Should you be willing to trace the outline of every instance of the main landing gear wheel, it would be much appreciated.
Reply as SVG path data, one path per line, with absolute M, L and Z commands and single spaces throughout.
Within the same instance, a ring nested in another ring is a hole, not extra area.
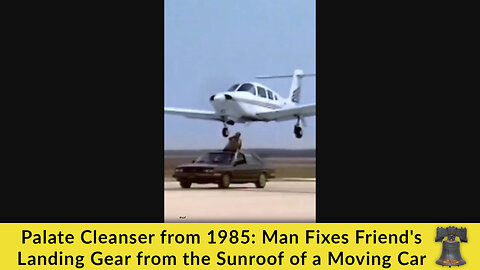
M 301 127 L 296 125 L 294 128 L 294 133 L 297 139 L 298 138 L 302 138 L 303 134 L 303 131 Z
M 222 133 L 223 137 L 228 137 L 229 135 L 229 131 L 227 127 L 225 127 L 222 129 Z

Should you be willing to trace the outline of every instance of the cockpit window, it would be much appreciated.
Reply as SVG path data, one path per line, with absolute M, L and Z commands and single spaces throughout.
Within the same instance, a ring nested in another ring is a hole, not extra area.
M 266 97 L 266 92 L 264 88 L 259 87 L 258 90 L 258 94 L 261 98 L 262 97 L 266 98 L 267 96 Z
M 240 84 L 236 84 L 232 86 L 227 90 L 230 91 L 235 91 L 236 89 L 239 85 Z
M 278 100 L 277 95 L 275 93 L 274 98 L 276 100 Z
M 246 91 L 252 93 L 254 96 L 255 94 L 255 87 L 253 85 L 248 83 L 245 83 L 240 86 L 240 88 L 236 91 L 240 92 L 238 91 Z

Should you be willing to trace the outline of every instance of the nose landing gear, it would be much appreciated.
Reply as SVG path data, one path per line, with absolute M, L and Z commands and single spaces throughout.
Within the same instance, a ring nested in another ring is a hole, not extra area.
M 223 137 L 228 137 L 229 135 L 229 131 L 227 127 L 226 126 L 222 129 L 222 133 Z
M 234 121 L 230 119 L 231 120 L 227 120 L 227 119 L 225 116 L 223 122 L 224 128 L 223 126 L 222 133 L 223 137 L 228 137 L 229 135 L 229 131 L 227 127 L 227 124 L 232 126 L 236 123 Z

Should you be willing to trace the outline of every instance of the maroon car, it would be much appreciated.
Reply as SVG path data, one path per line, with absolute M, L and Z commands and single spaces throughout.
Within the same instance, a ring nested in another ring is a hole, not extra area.
M 257 188 L 264 188 L 268 179 L 274 177 L 274 169 L 268 166 L 256 155 L 252 153 L 248 153 L 217 151 L 206 153 L 195 160 L 190 164 L 185 164 L 177 166 L 173 175 L 179 182 L 182 188 L 190 188 L 192 183 L 214 183 L 218 184 L 219 188 L 228 188 L 231 183 L 254 183 Z

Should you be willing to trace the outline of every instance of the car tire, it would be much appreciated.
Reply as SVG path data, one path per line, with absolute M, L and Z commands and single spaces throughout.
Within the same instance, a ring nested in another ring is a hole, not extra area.
M 181 180 L 180 182 L 180 186 L 183 188 L 190 188 L 192 183 L 189 181 L 185 180 Z
M 228 174 L 223 174 L 221 179 L 220 180 L 219 184 L 218 182 L 218 187 L 220 188 L 224 188 L 224 189 L 229 187 L 230 183 L 230 175 Z
M 266 173 L 261 173 L 258 178 L 259 179 L 255 182 L 255 186 L 258 188 L 264 188 L 266 184 L 267 178 L 265 174 Z

